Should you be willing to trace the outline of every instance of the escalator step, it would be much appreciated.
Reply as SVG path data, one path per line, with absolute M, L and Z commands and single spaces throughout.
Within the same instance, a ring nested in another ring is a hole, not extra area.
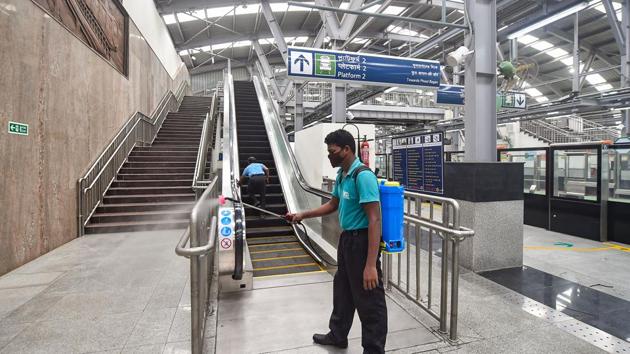
M 282 257 L 287 257 L 308 255 L 306 253 L 302 248 L 297 249 L 292 249 L 276 251 L 261 252 L 257 253 L 251 255 L 252 260 L 257 260 L 273 258 Z
M 302 249 L 298 241 L 288 242 L 276 243 L 256 245 L 249 245 L 250 253 L 254 254 L 271 251 L 287 250 L 292 249 Z
M 296 237 L 294 236 L 280 236 L 276 237 L 256 238 L 248 239 L 247 241 L 248 245 L 252 245 L 271 244 L 276 243 L 293 242 L 297 241 Z
M 312 263 L 310 264 L 301 265 L 297 266 L 293 265 L 273 267 L 266 268 L 254 269 L 254 277 L 261 277 L 278 275 L 282 275 L 304 273 L 321 272 L 325 271 L 316 263 Z
M 314 262 L 312 258 L 306 254 L 305 255 L 273 257 L 257 259 L 252 260 L 253 265 L 255 270 L 260 269 L 268 269 L 276 267 L 280 267 L 295 266 L 301 267 L 307 265 L 312 265 Z

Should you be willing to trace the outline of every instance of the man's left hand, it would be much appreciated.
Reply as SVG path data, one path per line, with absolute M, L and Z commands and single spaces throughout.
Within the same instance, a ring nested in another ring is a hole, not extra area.
M 377 271 L 376 266 L 370 266 L 366 265 L 364 269 L 363 276 L 363 286 L 365 290 L 371 290 L 377 287 L 378 285 L 378 275 Z

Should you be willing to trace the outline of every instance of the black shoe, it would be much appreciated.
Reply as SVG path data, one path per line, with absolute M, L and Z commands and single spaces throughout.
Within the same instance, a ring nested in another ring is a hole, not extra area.
M 339 342 L 334 341 L 330 333 L 328 334 L 314 334 L 313 336 L 313 340 L 316 344 L 323 345 L 329 345 L 344 349 L 348 347 L 348 343 L 347 340 Z

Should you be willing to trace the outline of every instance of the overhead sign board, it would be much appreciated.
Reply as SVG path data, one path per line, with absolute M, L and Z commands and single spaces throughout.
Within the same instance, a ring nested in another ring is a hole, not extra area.
M 508 92 L 503 94 L 502 94 L 497 97 L 497 101 L 501 100 L 500 101 L 500 108 L 520 109 L 523 110 L 527 108 L 527 99 L 526 94 L 517 92 Z M 499 102 L 496 103 L 499 105 Z
M 464 86 L 456 85 L 440 85 L 437 92 L 436 99 L 436 104 L 448 105 L 463 106 L 465 102 L 464 97 Z
M 444 140 L 443 133 L 439 132 L 396 138 L 392 138 L 393 148 L 393 179 L 399 182 L 404 186 L 406 190 L 427 193 L 443 194 L 443 144 Z
M 396 57 L 370 54 L 296 47 L 288 47 L 287 61 L 288 75 L 292 79 L 356 83 L 391 86 L 425 87 L 437 89 L 440 84 L 440 65 L 438 61 Z

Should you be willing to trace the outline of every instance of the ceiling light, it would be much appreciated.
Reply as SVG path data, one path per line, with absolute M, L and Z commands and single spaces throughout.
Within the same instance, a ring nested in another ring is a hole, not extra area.
M 512 39 L 517 38 L 537 29 L 559 20 L 580 11 L 588 6 L 588 2 L 585 1 L 568 8 L 562 11 L 556 13 L 532 24 L 522 29 L 512 33 L 507 36 L 508 39 Z

